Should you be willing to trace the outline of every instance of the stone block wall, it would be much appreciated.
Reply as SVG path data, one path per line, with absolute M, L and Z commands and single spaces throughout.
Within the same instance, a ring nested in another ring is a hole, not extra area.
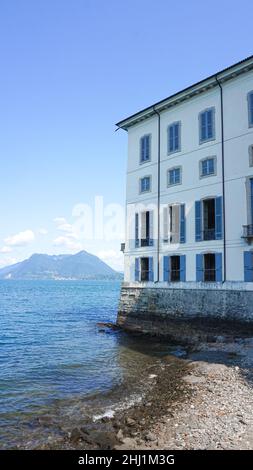
M 146 287 L 129 287 L 122 285 L 117 324 L 127 330 L 161 336 L 170 336 L 177 340 L 195 340 L 201 337 L 215 334 L 219 335 L 224 329 L 228 331 L 242 326 L 248 330 L 250 324 L 253 328 L 253 291 L 218 289 L 189 289 Z

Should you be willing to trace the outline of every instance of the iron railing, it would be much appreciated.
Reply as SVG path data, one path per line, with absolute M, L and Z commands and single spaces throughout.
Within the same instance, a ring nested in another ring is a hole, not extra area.
M 140 242 L 140 246 L 142 247 L 146 247 L 153 246 L 153 239 L 149 238 L 144 238 L 146 239 L 141 239 Z
M 212 282 L 216 281 L 216 270 L 213 268 L 209 268 L 211 269 L 204 269 L 204 281 L 207 282 Z
M 252 239 L 253 237 L 253 224 L 249 224 L 251 225 L 243 225 L 243 233 L 242 238 L 248 239 Z
M 202 235 L 202 240 L 207 241 L 211 240 L 215 240 L 216 236 L 215 238 L 215 230 L 214 228 L 212 229 L 207 229 L 203 230 Z
M 149 281 L 150 275 L 150 274 L 149 270 L 141 269 L 141 281 Z
M 180 281 L 180 269 L 172 269 L 171 272 L 171 282 L 176 282 Z

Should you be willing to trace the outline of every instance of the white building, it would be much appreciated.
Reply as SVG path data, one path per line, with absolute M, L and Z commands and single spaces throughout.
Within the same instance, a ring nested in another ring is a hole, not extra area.
M 128 132 L 128 154 L 126 207 L 125 274 L 125 286 L 147 288 L 152 287 L 207 289 L 228 289 L 253 290 L 253 60 L 252 56 L 117 123 L 118 127 Z

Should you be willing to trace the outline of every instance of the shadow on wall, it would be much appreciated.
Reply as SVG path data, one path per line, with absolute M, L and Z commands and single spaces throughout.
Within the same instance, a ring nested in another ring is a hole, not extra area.
M 133 288 L 122 286 L 117 323 L 123 329 L 137 333 L 148 334 L 152 336 L 166 337 L 176 341 L 182 341 L 192 345 L 202 340 L 207 340 L 209 336 L 232 335 L 238 332 L 244 336 L 253 333 L 253 291 L 236 291 L 195 289 L 145 288 Z

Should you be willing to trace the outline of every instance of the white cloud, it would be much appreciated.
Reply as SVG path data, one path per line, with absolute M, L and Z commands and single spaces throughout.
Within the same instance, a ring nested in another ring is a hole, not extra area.
M 68 223 L 65 218 L 61 217 L 58 217 L 54 219 L 54 223 L 55 221 L 57 225 L 57 230 L 63 232 L 67 234 L 66 236 L 77 239 L 78 238 L 75 233 L 74 230 L 74 226 Z
M 0 249 L 0 253 L 9 253 L 13 250 L 8 246 L 4 246 Z
M 54 217 L 54 222 L 59 225 L 62 224 L 66 223 L 66 219 L 62 217 L 56 217 L 55 219 Z
M 105 250 L 97 252 L 96 255 L 105 262 L 110 265 L 113 269 L 123 271 L 123 257 L 122 252 L 111 249 L 107 249 L 109 250 Z
M 48 230 L 44 228 L 40 228 L 38 231 L 39 234 L 44 235 L 48 234 Z
M 24 231 L 12 236 L 10 236 L 4 239 L 4 241 L 5 245 L 10 246 L 23 246 L 27 245 L 33 241 L 34 241 L 35 237 L 34 232 L 31 230 L 26 230 Z
M 58 236 L 53 242 L 54 245 L 57 246 L 62 246 L 70 250 L 81 250 L 82 248 L 82 244 L 78 242 L 72 240 L 67 236 Z
M 18 260 L 16 258 L 10 257 L 8 257 L 4 259 L 0 259 L 0 266 L 1 268 L 7 266 L 17 263 Z

